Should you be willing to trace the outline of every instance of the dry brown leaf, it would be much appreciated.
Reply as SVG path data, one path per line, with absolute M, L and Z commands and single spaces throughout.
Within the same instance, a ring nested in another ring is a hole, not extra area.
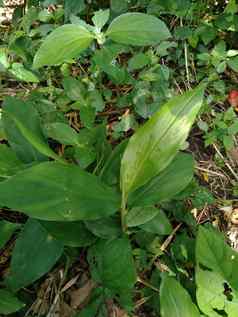
M 233 160 L 235 164 L 238 165 L 238 148 L 234 148 L 230 150 L 229 152 L 230 158 L 231 156 L 232 162 Z
M 90 295 L 91 291 L 95 288 L 96 284 L 94 281 L 90 280 L 84 285 L 84 286 L 71 292 L 70 291 L 71 302 L 71 306 L 73 309 L 77 309 L 86 302 Z

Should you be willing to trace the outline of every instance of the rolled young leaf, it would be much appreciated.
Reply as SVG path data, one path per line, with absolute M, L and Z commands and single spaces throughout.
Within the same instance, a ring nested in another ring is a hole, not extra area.
M 83 27 L 78 25 L 68 24 L 60 27 L 55 30 L 49 35 L 46 38 L 34 57 L 33 68 L 39 68 L 46 65 L 56 65 L 68 60 L 76 57 L 85 49 L 89 46 L 94 37 L 87 29 Z
M 119 43 L 138 46 L 154 45 L 165 39 L 169 38 L 171 35 L 167 27 L 163 21 L 154 16 L 142 13 L 128 13 L 121 15 L 112 21 L 106 33 L 107 36 L 114 41 Z
M 116 212 L 120 205 L 120 195 L 115 191 L 100 181 L 98 177 L 81 170 L 81 168 L 75 165 L 69 165 L 52 162 L 45 162 L 24 170 L 18 173 L 7 180 L 0 183 L 0 205 L 9 207 L 9 208 L 23 212 L 31 217 L 43 220 L 60 221 L 70 221 L 99 219 L 110 215 Z
M 130 139 L 121 161 L 121 186 L 123 194 L 123 200 L 127 199 L 129 193 L 144 185 L 152 178 L 157 175 L 169 165 L 174 158 L 185 141 L 191 127 L 202 104 L 203 99 L 204 87 L 199 85 L 199 87 L 184 94 L 173 98 L 168 102 L 156 113 L 140 128 L 136 132 Z

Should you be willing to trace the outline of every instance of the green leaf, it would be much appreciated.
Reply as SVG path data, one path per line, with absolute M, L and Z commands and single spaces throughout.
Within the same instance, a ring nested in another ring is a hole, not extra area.
M 101 179 L 106 183 L 110 185 L 114 185 L 118 183 L 119 183 L 120 175 L 120 164 L 123 153 L 128 143 L 127 139 L 116 146 L 110 155 L 107 159 L 103 168 L 100 175 Z
M 121 225 L 119 219 L 115 217 L 106 217 L 108 218 L 104 218 L 92 221 L 85 221 L 85 225 L 94 235 L 103 239 L 110 239 L 115 238 L 121 235 L 122 233 L 121 229 Z
M 0 177 L 8 177 L 12 175 L 25 168 L 24 164 L 18 159 L 15 153 L 11 148 L 4 144 L 0 144 Z
M 151 220 L 159 213 L 159 209 L 153 206 L 148 206 L 146 207 L 135 207 L 130 210 L 129 211 L 126 216 L 126 222 L 128 227 L 132 227 L 141 225 Z
M 96 238 L 85 226 L 83 222 L 64 222 L 44 221 L 40 221 L 40 223 L 48 232 L 48 233 L 56 239 L 62 242 L 64 245 L 74 247 L 85 247 L 90 245 L 95 242 Z
M 52 158 L 63 163 L 65 161 L 57 155 L 48 145 L 44 137 L 41 129 L 39 116 L 33 105 L 29 102 L 24 102 L 20 100 L 13 98 L 9 97 L 5 100 L 3 109 L 6 115 L 10 117 L 10 118 L 15 124 L 17 128 L 25 139 L 40 153 L 44 155 Z M 33 122 L 25 121 L 30 112 L 32 115 L 34 120 Z M 35 155 L 35 153 L 32 154 Z
M 26 82 L 37 83 L 39 82 L 39 78 L 32 72 L 24 67 L 21 63 L 13 63 L 11 67 L 8 71 L 19 80 L 22 81 Z
M 124 238 L 119 238 L 107 241 L 101 241 L 92 249 L 93 255 L 96 260 L 95 264 L 98 269 L 99 276 L 104 287 L 108 288 L 110 290 L 120 294 L 123 292 L 128 295 L 128 292 L 133 289 L 134 285 L 136 281 L 136 273 L 135 266 L 132 255 L 132 249 L 129 241 L 126 237 Z
M 150 57 L 143 53 L 139 53 L 137 54 L 136 54 L 130 59 L 128 63 L 129 69 L 131 71 L 137 70 L 142 68 L 150 63 Z
M 237 295 L 232 292 L 229 294 L 228 290 L 225 289 L 224 284 L 224 279 L 220 275 L 215 272 L 203 270 L 198 267 L 196 270 L 196 279 L 197 289 L 196 296 L 198 305 L 201 311 L 205 314 L 210 317 L 218 317 L 222 316 L 216 312 L 218 311 L 222 311 L 226 312 L 228 317 L 236 317 L 238 309 L 238 299 Z
M 66 21 L 72 13 L 76 15 L 81 12 L 86 8 L 84 0 L 64 0 L 65 11 L 65 15 Z
M 180 283 L 173 278 L 165 275 L 161 282 L 160 293 L 161 317 L 200 317 L 200 313 L 193 302 L 188 292 L 182 287 Z
M 34 161 L 41 161 L 47 158 L 39 152 L 31 143 L 29 140 L 29 136 L 28 134 L 28 138 L 25 137 L 26 131 L 30 131 L 29 134 L 37 137 L 35 138 L 41 139 L 44 143 L 44 138 L 42 132 L 40 122 L 40 117 L 33 104 L 29 102 L 19 100 L 13 97 L 8 97 L 4 100 L 3 107 L 3 124 L 7 139 L 11 147 L 15 152 L 20 159 L 25 163 L 30 163 Z M 24 133 L 23 135 L 21 127 L 24 125 Z M 16 121 L 21 123 L 20 125 L 16 123 Z
M 121 15 L 112 21 L 106 33 L 107 36 L 114 41 L 119 43 L 138 46 L 155 45 L 171 36 L 169 31 L 167 27 L 164 22 L 154 16 L 142 13 L 127 13 L 122 15 Z
M 229 59 L 227 63 L 228 65 L 233 71 L 238 72 L 238 56 L 236 56 L 234 57 Z
M 120 203 L 120 195 L 112 189 L 101 182 L 99 178 L 82 170 L 78 166 L 67 164 L 69 165 L 53 162 L 45 162 L 24 170 L 18 173 L 7 180 L 0 183 L 0 205 L 21 211 L 34 218 L 43 220 L 60 221 L 92 220 L 108 216 L 114 213 L 119 209 Z M 14 187 L 14 194 L 12 190 Z
M 207 228 L 200 226 L 197 238 L 196 247 L 196 257 L 197 263 L 221 276 L 225 282 L 229 284 L 235 291 L 238 291 L 238 287 L 237 283 L 238 277 L 238 272 L 237 268 L 238 264 L 238 253 L 233 250 L 225 243 L 223 235 L 211 227 Z
M 10 274 L 7 279 L 7 283 L 10 288 L 15 291 L 34 282 L 50 270 L 62 254 L 63 250 L 63 246 L 60 242 L 55 240 L 41 225 L 38 221 L 30 219 L 26 223 L 22 232 L 17 240 L 16 244 L 13 251 L 10 267 Z
M 108 9 L 106 10 L 100 10 L 95 12 L 93 17 L 92 20 L 96 28 L 96 31 L 99 32 L 100 32 L 103 27 L 107 22 L 109 18 L 110 12 L 110 10 Z
M 77 132 L 68 125 L 64 123 L 58 122 L 54 122 L 56 123 L 50 123 L 46 125 L 45 126 L 45 130 L 47 134 L 47 136 L 63 144 L 68 145 L 79 145 L 78 135 Z
M 75 78 L 71 77 L 67 77 L 63 79 L 63 84 L 64 90 L 66 94 L 71 100 L 75 101 L 79 101 L 82 103 L 84 103 L 84 94 L 85 89 L 83 85 L 80 81 Z
M 180 96 L 176 96 L 169 101 L 142 126 L 136 132 L 130 139 L 127 147 L 124 153 L 121 163 L 121 186 L 125 200 L 129 193 L 144 185 L 168 166 L 184 143 L 191 127 L 202 104 L 204 90 L 203 85 L 199 87 Z
M 170 223 L 168 218 L 163 211 L 159 209 L 157 215 L 154 217 L 149 221 L 140 226 L 140 228 L 147 232 L 154 233 L 160 235 L 169 235 L 172 231 L 172 227 Z
M 8 315 L 16 312 L 25 306 L 25 304 L 19 301 L 13 294 L 6 290 L 1 289 L 0 292 L 0 314 Z
M 39 68 L 46 65 L 56 65 L 64 62 L 72 58 L 76 58 L 81 52 L 89 46 L 93 39 L 93 35 L 89 31 L 83 27 L 78 25 L 68 24 L 69 25 L 64 25 L 54 30 L 51 34 L 47 36 L 42 45 L 41 45 L 34 58 L 33 67 L 35 68 Z
M 173 161 L 157 176 L 153 178 L 147 183 L 138 189 L 129 196 L 129 200 L 128 202 L 130 206 L 148 206 L 166 201 L 167 201 L 183 190 L 191 181 L 193 177 L 194 161 L 192 156 L 181 152 L 182 153 L 177 154 Z
M 4 247 L 5 243 L 10 239 L 12 235 L 20 226 L 19 224 L 13 223 L 3 220 L 1 221 L 0 222 L 0 249 Z

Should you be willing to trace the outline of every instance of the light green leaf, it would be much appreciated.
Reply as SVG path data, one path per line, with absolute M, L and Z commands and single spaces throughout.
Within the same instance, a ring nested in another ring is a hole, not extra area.
M 14 223 L 13 223 L 3 220 L 1 221 L 0 222 L 0 250 L 3 246 L 4 248 L 5 243 L 10 239 L 12 235 L 15 231 L 16 230 L 22 225 Z
M 110 10 L 108 9 L 106 10 L 100 10 L 95 12 L 93 17 L 92 20 L 96 28 L 97 32 L 100 32 L 103 27 L 107 22 L 109 18 L 110 12 Z
M 197 264 L 209 269 L 219 275 L 223 278 L 224 282 L 228 283 L 235 291 L 238 291 L 238 287 L 237 283 L 238 277 L 238 269 L 237 271 L 238 263 L 238 253 L 233 250 L 225 243 L 223 235 L 211 227 L 207 228 L 200 226 L 197 238 L 196 247 L 196 258 Z
M 142 13 L 127 13 L 122 15 L 121 15 L 112 21 L 106 33 L 107 36 L 114 41 L 119 43 L 138 46 L 155 45 L 171 36 L 169 31 L 167 27 L 163 21 L 154 16 Z
M 233 71 L 238 72 L 238 56 L 236 56 L 234 57 L 229 59 L 227 63 L 228 65 Z
M 39 68 L 46 65 L 56 65 L 64 62 L 72 58 L 76 58 L 82 51 L 88 47 L 93 39 L 93 35 L 89 31 L 83 27 L 78 25 L 68 24 L 60 27 L 55 30 L 49 35 L 46 38 L 34 57 L 33 68 Z
M 85 247 L 91 245 L 97 238 L 87 229 L 82 221 L 74 222 L 65 222 L 59 221 L 61 222 L 49 221 L 40 221 L 40 224 L 46 229 L 48 233 L 56 239 L 62 242 L 64 245 L 74 247 Z
M 129 193 L 144 185 L 168 166 L 174 158 L 185 141 L 191 127 L 202 104 L 204 90 L 203 85 L 184 94 L 173 98 L 168 102 L 156 113 L 140 128 L 136 132 L 130 139 L 127 147 L 124 153 L 121 163 L 121 184 L 124 200 L 126 200 Z
M 147 183 L 138 189 L 129 196 L 129 200 L 128 202 L 130 206 L 148 206 L 159 203 L 163 201 L 166 201 L 172 198 L 181 191 L 189 184 L 193 177 L 194 161 L 192 156 L 181 152 L 174 159 L 159 175 L 154 177 Z
M 45 130 L 47 134 L 47 136 L 63 144 L 68 145 L 79 145 L 78 136 L 77 132 L 68 125 L 64 123 L 58 122 L 54 122 L 56 123 L 50 123 L 46 125 L 45 126 Z
M 65 161 L 56 154 L 48 145 L 44 137 L 40 126 L 40 122 L 38 114 L 33 105 L 29 102 L 24 102 L 20 100 L 13 98 L 9 97 L 5 100 L 3 109 L 6 115 L 10 117 L 10 118 L 15 124 L 18 129 L 22 135 L 36 150 L 44 155 L 52 158 L 65 164 Z M 35 126 L 33 123 L 25 121 L 28 115 L 28 111 L 33 113 L 32 114 L 35 118 Z
M 13 294 L 6 290 L 1 289 L 0 292 L 0 314 L 9 315 L 7 314 L 12 314 L 16 312 L 25 306 L 25 304 L 19 301 Z
M 176 279 L 168 276 L 165 276 L 162 280 L 160 291 L 161 317 L 200 317 L 200 313 L 193 302 L 189 294 Z
M 42 132 L 40 122 L 40 117 L 37 111 L 32 103 L 26 101 L 22 101 L 13 97 L 8 97 L 4 100 L 3 107 L 3 124 L 7 139 L 11 147 L 15 152 L 19 158 L 21 160 L 25 163 L 30 163 L 34 161 L 40 161 L 48 159 L 38 151 L 25 136 L 22 132 L 20 128 L 15 121 L 21 122 L 21 124 L 25 127 L 24 131 L 30 131 L 30 135 L 34 135 L 40 139 L 44 142 L 44 138 Z M 15 120 L 11 117 L 14 116 Z
M 8 71 L 19 80 L 22 81 L 26 82 L 37 83 L 39 82 L 39 78 L 32 72 L 24 67 L 21 63 L 13 63 L 11 67 Z
M 172 227 L 167 216 L 165 214 L 161 209 L 159 209 L 157 215 L 154 217 L 149 221 L 140 226 L 140 228 L 147 232 L 154 233 L 160 235 L 167 235 L 171 233 L 172 231 Z
M 141 225 L 151 220 L 159 213 L 159 209 L 153 206 L 148 206 L 146 207 L 135 207 L 130 210 L 129 211 L 126 216 L 126 222 L 128 227 L 132 227 Z
M 66 94 L 70 99 L 74 101 L 79 101 L 82 105 L 82 103 L 84 104 L 85 100 L 84 102 L 85 89 L 83 85 L 80 81 L 75 78 L 71 77 L 67 77 L 65 78 L 64 78 L 62 83 L 63 83 L 64 90 Z
M 10 274 L 7 279 L 7 283 L 10 288 L 15 291 L 34 282 L 50 270 L 62 254 L 63 250 L 63 246 L 60 242 L 56 240 L 42 227 L 38 221 L 30 219 L 26 223 L 22 232 L 17 241 L 13 251 L 10 267 Z
M 25 166 L 17 157 L 15 153 L 11 148 L 4 144 L 0 144 L 0 177 L 8 177 L 25 168 Z
M 210 317 L 218 317 L 222 316 L 216 311 L 225 311 L 229 317 L 236 317 L 238 309 L 238 299 L 237 295 L 231 292 L 230 296 L 225 294 L 224 279 L 220 275 L 215 272 L 211 271 L 203 270 L 197 267 L 196 272 L 196 279 L 197 289 L 196 296 L 199 308 L 205 314 Z
M 137 54 L 136 54 L 130 59 L 128 63 L 129 69 L 131 71 L 137 70 L 142 68 L 150 63 L 150 57 L 143 53 L 139 53 Z
M 101 182 L 99 178 L 82 170 L 78 166 L 72 165 L 61 164 L 54 162 L 45 162 L 37 165 L 18 173 L 7 180 L 0 183 L 0 205 L 8 207 L 23 212 L 32 217 L 43 220 L 60 221 L 66 221 L 89 220 L 102 218 L 110 215 L 116 212 L 120 205 L 120 195 L 112 189 Z M 14 187 L 14 193 L 12 190 Z

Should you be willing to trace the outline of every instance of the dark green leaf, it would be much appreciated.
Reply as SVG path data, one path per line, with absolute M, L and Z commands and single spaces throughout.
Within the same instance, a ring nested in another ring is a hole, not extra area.
M 158 212 L 156 216 L 154 217 L 149 221 L 139 227 L 145 231 L 152 233 L 155 233 L 159 235 L 167 235 L 171 233 L 172 231 L 172 227 L 169 221 L 169 220 L 165 214 L 162 210 L 158 210 Z
M 181 191 L 189 184 L 193 177 L 194 161 L 192 156 L 188 154 L 183 153 L 179 153 L 169 165 L 169 166 L 162 171 L 158 176 L 156 176 L 143 186 L 139 188 L 129 196 L 129 205 L 134 206 L 148 206 L 159 203 L 163 201 L 166 201 L 172 198 Z
M 1 220 L 0 223 L 0 249 L 4 246 L 6 242 L 10 239 L 12 235 L 20 226 L 19 224 L 13 223 L 3 220 Z
M 10 274 L 7 280 L 7 284 L 15 291 L 34 282 L 50 270 L 62 254 L 63 250 L 63 246 L 61 242 L 57 241 L 42 227 L 38 221 L 29 219 L 17 241 L 13 251 L 10 267 Z
M 110 239 L 115 238 L 121 235 L 122 231 L 121 230 L 121 225 L 119 219 L 118 219 L 114 217 L 106 217 L 108 218 L 104 218 L 92 221 L 86 221 L 85 224 L 86 226 L 94 235 L 104 239 Z
M 4 111 L 7 116 L 13 121 L 17 128 L 25 139 L 35 148 L 33 150 L 31 146 L 31 149 L 35 155 L 35 149 L 40 153 L 44 155 L 52 158 L 63 163 L 65 161 L 57 155 L 48 145 L 44 137 L 41 129 L 39 116 L 33 105 L 29 102 L 24 102 L 20 100 L 13 98 L 8 97 L 4 104 Z M 34 120 L 31 122 L 25 120 L 29 115 L 30 112 Z M 9 136 L 11 133 L 9 130 Z M 37 157 L 34 158 L 37 159 Z
M 154 45 L 159 43 L 159 42 L 168 38 L 171 36 L 169 31 L 167 27 L 164 22 L 154 16 L 141 13 L 128 13 L 121 15 L 112 21 L 106 33 L 109 38 L 116 42 L 125 44 L 139 46 Z
M 60 27 L 55 30 L 49 35 L 46 38 L 34 57 L 33 68 L 39 68 L 46 65 L 56 65 L 64 62 L 72 58 L 76 57 L 85 49 L 89 46 L 93 39 L 93 35 L 89 31 L 83 27 L 78 25 L 68 24 Z
M 16 210 L 22 211 L 32 217 L 43 220 L 62 221 L 69 221 L 86 220 L 102 218 L 110 215 L 116 212 L 120 205 L 120 196 L 113 190 L 101 182 L 97 177 L 82 170 L 77 166 L 73 165 L 66 165 L 53 162 L 46 162 L 27 169 L 19 173 L 7 180 L 0 183 L 0 204 Z M 14 187 L 14 193 L 11 191 Z
M 12 314 L 16 312 L 25 306 L 25 304 L 19 301 L 13 294 L 6 290 L 1 289 L 0 292 L 0 314 L 9 315 L 7 314 Z
M 44 138 L 42 132 L 40 124 L 40 118 L 38 113 L 31 102 L 24 102 L 18 99 L 11 97 L 7 97 L 4 102 L 3 107 L 3 122 L 4 128 L 8 141 L 12 148 L 20 159 L 25 163 L 30 163 L 34 161 L 41 161 L 46 159 L 31 143 L 29 140 L 29 135 L 35 135 L 37 139 L 39 139 L 44 143 Z M 27 139 L 25 136 L 26 132 L 30 131 Z M 24 135 L 22 132 L 22 126 L 24 126 Z M 21 129 L 18 123 L 16 122 L 21 122 Z M 13 116 L 15 119 L 14 121 Z
M 8 177 L 25 168 L 24 164 L 18 159 L 15 153 L 11 148 L 4 144 L 0 144 L 0 177 Z
M 86 6 L 84 0 L 64 0 L 65 10 L 65 18 L 68 19 L 71 14 L 75 14 L 76 15 L 84 10 Z
M 88 231 L 83 222 L 64 222 L 44 221 L 40 221 L 41 224 L 48 232 L 51 235 L 56 239 L 59 240 L 65 245 L 73 247 L 83 247 L 91 245 L 96 239 L 97 238 Z
M 132 227 L 141 225 L 146 223 L 151 220 L 159 213 L 159 209 L 154 207 L 155 206 L 148 206 L 146 207 L 135 207 L 130 210 L 129 211 L 126 216 L 126 222 L 128 227 Z

